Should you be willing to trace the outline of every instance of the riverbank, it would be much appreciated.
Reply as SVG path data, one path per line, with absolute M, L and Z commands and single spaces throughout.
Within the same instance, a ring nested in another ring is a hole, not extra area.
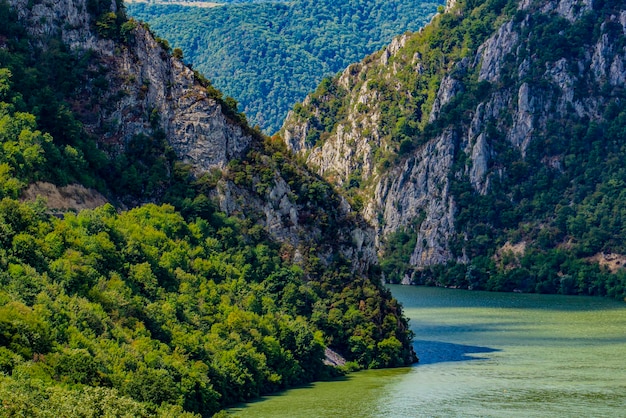
M 623 303 L 606 298 L 485 292 L 411 286 L 390 285 L 393 295 L 403 303 L 411 328 L 415 333 L 414 347 L 420 357 L 420 364 L 400 369 L 372 370 L 352 373 L 336 381 L 320 382 L 284 392 L 231 410 L 238 418 L 284 416 L 308 418 L 340 417 L 409 417 L 422 416 L 509 417 L 579 416 L 610 417 L 623 416 L 626 387 L 626 365 L 622 362 L 626 355 L 626 307 Z

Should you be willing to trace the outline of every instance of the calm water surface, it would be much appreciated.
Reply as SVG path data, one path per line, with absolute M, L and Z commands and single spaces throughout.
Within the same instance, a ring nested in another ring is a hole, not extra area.
M 407 368 L 358 372 L 338 381 L 316 383 L 306 387 L 291 390 L 230 411 L 240 417 L 522 417 L 626 417 L 626 304 L 608 299 L 522 294 L 504 294 L 420 287 L 390 286 L 394 296 L 402 302 L 415 334 L 414 347 L 421 361 L 419 365 Z

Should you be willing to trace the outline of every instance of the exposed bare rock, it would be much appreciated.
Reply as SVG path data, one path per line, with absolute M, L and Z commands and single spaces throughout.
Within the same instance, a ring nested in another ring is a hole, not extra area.
M 306 152 L 308 148 L 305 141 L 309 130 L 309 123 L 302 123 L 304 124 L 295 125 L 290 129 L 285 131 L 284 135 L 286 143 L 290 146 L 291 150 L 297 153 Z M 287 119 L 295 118 L 293 111 L 288 111 Z
M 338 84 L 346 89 L 357 89 L 358 93 L 351 97 L 350 105 L 355 111 L 349 113 L 346 121 L 338 124 L 331 140 L 327 140 L 319 148 L 307 143 L 306 138 L 310 128 L 310 122 L 306 121 L 302 123 L 286 124 L 282 132 L 285 142 L 292 151 L 306 155 L 307 164 L 319 174 L 327 178 L 332 177 L 337 184 L 343 184 L 353 172 L 360 170 L 363 180 L 375 176 L 374 149 L 385 145 L 381 142 L 379 99 L 377 91 L 368 87 L 367 83 L 357 82 L 371 67 L 377 65 L 373 58 L 369 62 L 352 65 L 345 70 L 338 79 Z M 389 54 L 404 43 L 401 36 L 393 48 L 390 47 L 374 56 Z M 286 120 L 293 120 L 297 117 L 291 111 Z M 305 105 L 310 103 L 310 97 L 304 100 Z
M 486 139 L 486 134 L 482 131 L 477 137 L 470 155 L 472 163 L 470 170 L 470 181 L 475 188 L 483 195 L 487 192 L 489 185 L 488 170 L 488 166 L 490 154 Z
M 357 172 L 368 182 L 360 191 L 364 201 L 363 215 L 378 228 L 378 241 L 400 228 L 413 228 L 418 238 L 410 262 L 418 268 L 465 258 L 450 251 L 448 243 L 457 231 L 455 224 L 456 202 L 449 190 L 449 177 L 467 179 L 476 192 L 485 196 L 509 168 L 500 161 L 500 154 L 508 147 L 525 159 L 533 139 L 546 135 L 551 121 L 558 119 L 600 120 L 607 98 L 590 92 L 602 90 L 620 92 L 626 83 L 626 47 L 609 35 L 618 23 L 626 34 L 626 12 L 622 11 L 608 18 L 612 26 L 604 24 L 599 35 L 593 38 L 592 47 L 578 53 L 570 53 L 550 61 L 548 51 L 530 50 L 537 46 L 530 42 L 536 21 L 531 15 L 542 14 L 563 17 L 574 24 L 594 7 L 592 0 L 521 0 L 517 17 L 503 23 L 471 54 L 459 62 L 446 64 L 447 71 L 441 78 L 431 107 L 403 109 L 403 104 L 418 93 L 403 83 L 409 67 L 417 74 L 428 74 L 420 53 L 409 47 L 420 34 L 398 38 L 387 48 L 350 67 L 338 78 L 338 85 L 346 90 L 346 112 L 339 117 L 331 132 L 316 144 L 307 144 L 304 137 L 311 128 L 310 119 L 290 115 L 283 128 L 284 139 L 292 150 L 302 155 L 317 172 L 338 186 L 345 186 L 350 176 Z M 376 156 L 398 153 L 398 143 L 394 150 L 389 127 L 386 131 L 381 126 L 385 120 L 385 97 L 393 89 L 401 99 L 395 103 L 394 112 L 412 116 L 417 112 L 425 112 L 428 123 L 434 124 L 442 120 L 442 111 L 458 96 L 467 92 L 465 74 L 470 74 L 489 92 L 464 114 L 470 122 L 445 121 L 456 125 L 456 131 L 447 131 L 419 145 L 407 155 L 395 159 L 395 164 L 382 170 Z M 553 156 L 540 161 L 553 170 L 563 170 L 563 156 Z M 456 154 L 462 155 L 463 165 L 454 165 Z M 315 118 L 329 117 L 313 107 Z M 447 13 L 457 13 L 452 2 L 448 2 Z M 380 79 L 385 81 L 384 87 L 379 87 Z
M 196 81 L 194 73 L 177 59 L 169 56 L 146 30 L 139 25 L 134 33 L 135 39 L 132 47 L 124 51 L 118 60 L 111 61 L 113 72 L 117 77 L 111 81 L 115 86 L 130 93 L 117 102 L 114 109 L 104 109 L 100 124 L 109 126 L 114 122 L 119 122 L 114 130 L 108 134 L 124 144 L 133 135 L 150 131 L 154 122 L 150 122 L 150 117 L 158 119 L 160 129 L 164 131 L 168 141 L 182 160 L 190 164 L 200 171 L 206 171 L 212 168 L 222 168 L 230 159 L 242 156 L 252 140 L 239 124 L 229 121 L 223 112 L 222 106 Z
M 79 184 L 74 184 L 62 187 L 58 187 L 50 183 L 42 182 L 38 182 L 30 185 L 22 194 L 21 201 L 34 201 L 38 198 L 43 198 L 50 209 L 65 211 L 69 210 L 78 211 L 85 209 L 93 209 L 109 202 L 102 194 L 93 189 L 88 189 Z
M 27 22 L 26 26 L 29 32 L 36 38 L 44 40 L 58 35 L 70 48 L 75 49 L 106 51 L 107 55 L 112 56 L 114 51 L 113 41 L 100 38 L 91 30 L 92 18 L 89 13 L 86 0 L 66 0 L 62 1 L 50 0 L 44 0 L 40 2 L 34 2 L 30 0 L 9 0 L 9 4 L 17 10 L 20 21 Z M 109 9 L 112 13 L 117 11 L 116 1 L 112 1 Z
M 480 63 L 479 81 L 486 81 L 493 82 L 499 79 L 502 65 L 505 61 L 504 58 L 507 54 L 511 53 L 518 43 L 519 35 L 513 29 L 513 22 L 509 21 L 500 27 L 496 34 L 490 38 L 478 48 L 478 51 L 474 61 L 475 65 Z
M 592 9 L 593 5 L 593 0 L 572 1 L 570 0 L 560 0 L 562 1 L 548 2 L 542 10 L 544 13 L 555 12 L 570 21 L 573 21 L 581 17 L 586 12 Z
M 450 76 L 445 76 L 441 83 L 430 113 L 429 120 L 430 123 L 434 122 L 439 117 L 442 107 L 449 103 L 453 97 L 464 90 L 463 83 Z
M 626 268 L 626 255 L 610 253 L 600 253 L 588 258 L 590 262 L 598 263 L 602 267 L 607 268 L 610 272 L 615 273 Z
M 353 219 L 332 232 L 332 240 L 328 239 L 318 221 L 316 213 L 311 212 L 311 208 L 302 206 L 294 200 L 295 193 L 277 172 L 274 184 L 262 197 L 229 181 L 221 181 L 212 196 L 219 202 L 219 209 L 230 215 L 243 215 L 257 221 L 281 242 L 289 244 L 284 255 L 297 263 L 302 260 L 302 254 L 308 254 L 313 242 L 317 242 L 315 249 L 319 258 L 322 263 L 329 264 L 338 254 L 351 261 L 353 272 L 366 273 L 370 267 L 378 262 L 375 244 L 376 236 L 375 231 L 367 224 L 350 215 L 352 209 L 344 202 L 339 202 L 337 209 L 339 217 Z
M 325 355 L 324 364 L 336 367 L 343 366 L 346 364 L 346 360 L 341 355 L 329 348 L 325 348 Z
M 199 171 L 205 171 L 215 167 L 222 168 L 230 159 L 242 156 L 252 139 L 244 132 L 240 125 L 229 120 L 225 115 L 221 106 L 196 79 L 194 73 L 178 59 L 171 57 L 142 25 L 137 24 L 128 36 L 129 41 L 123 46 L 101 37 L 93 30 L 94 18 L 88 12 L 87 0 L 55 1 L 47 0 L 29 7 L 29 3 L 24 0 L 9 1 L 18 10 L 19 18 L 32 23 L 28 28 L 33 36 L 41 38 L 59 37 L 78 53 L 95 52 L 94 67 L 105 68 L 109 87 L 99 103 L 109 103 L 90 108 L 88 103 L 76 103 L 76 107 L 82 108 L 86 127 L 109 143 L 122 148 L 134 135 L 152 132 L 156 129 L 162 129 L 171 145 L 182 160 L 192 165 Z M 110 11 L 116 11 L 115 1 L 111 1 Z
M 512 128 L 508 133 L 508 138 L 511 143 L 524 151 L 526 148 L 531 138 L 531 135 L 534 129 L 534 119 L 533 115 L 536 107 L 537 97 L 531 94 L 529 85 L 525 83 L 519 87 L 518 94 L 517 109 L 513 123 Z

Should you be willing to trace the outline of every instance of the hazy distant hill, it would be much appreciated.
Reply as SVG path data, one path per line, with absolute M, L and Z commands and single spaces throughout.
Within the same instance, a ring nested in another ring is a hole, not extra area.
M 285 3 L 291 0 L 221 0 L 217 1 L 197 0 L 129 0 L 124 2 L 129 5 L 134 3 L 139 4 L 141 3 L 153 5 L 192 5 L 198 7 L 216 7 L 227 4 L 246 3 Z
M 409 30 L 417 30 L 429 21 L 440 2 L 435 1 L 385 0 L 297 0 L 289 3 L 271 2 L 226 5 L 214 8 L 187 7 L 171 5 L 128 4 L 128 14 L 148 22 L 157 35 L 168 40 L 173 47 L 181 47 L 186 61 L 191 63 L 220 89 L 240 102 L 240 107 L 252 125 L 259 124 L 268 134 L 277 131 L 290 108 L 316 87 L 324 76 L 331 75 L 384 46 L 395 36 Z

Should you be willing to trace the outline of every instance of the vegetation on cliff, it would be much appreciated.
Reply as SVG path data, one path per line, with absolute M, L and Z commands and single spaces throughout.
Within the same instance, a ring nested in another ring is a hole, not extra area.
M 189 167 L 179 162 L 155 122 L 154 135 L 138 135 L 127 144 L 123 153 L 115 152 L 82 126 L 76 95 L 85 84 L 106 90 L 104 75 L 92 71 L 92 55 L 72 52 L 55 37 L 38 49 L 8 5 L 4 1 L 0 5 L 0 150 L 0 391 L 2 415 L 55 416 L 99 415 L 140 416 L 211 416 L 225 405 L 341 372 L 323 365 L 324 348 L 331 345 L 347 357 L 353 367 L 401 366 L 413 360 L 408 328 L 399 305 L 381 285 L 375 271 L 363 276 L 353 272 L 349 261 L 337 254 L 334 260 L 318 260 L 314 248 L 299 261 L 289 257 L 288 245 L 276 242 L 256 220 L 241 213 L 227 217 L 209 197 L 219 181 L 230 182 L 261 198 L 280 172 L 299 193 L 292 198 L 311 209 L 311 223 L 324 239 L 342 223 L 352 223 L 337 211 L 338 198 L 327 183 L 307 173 L 283 147 L 245 127 L 256 138 L 248 156 L 224 169 L 196 179 Z M 43 201 L 21 202 L 17 198 L 28 183 L 40 180 L 60 185 L 77 182 L 98 189 L 118 202 L 151 202 L 123 212 L 109 204 L 94 210 L 52 214 Z M 130 43 L 133 23 L 127 25 L 122 10 L 112 14 L 103 2 L 90 2 L 94 28 L 104 37 Z M 233 107 L 215 91 L 234 123 L 243 123 Z M 99 98 L 97 89 L 89 99 L 92 106 Z
M 626 115 L 623 109 L 624 89 L 613 80 L 623 76 L 625 35 L 623 3 L 616 1 L 593 2 L 593 6 L 559 4 L 559 9 L 551 2 L 532 2 L 521 10 L 517 2 L 498 0 L 457 2 L 450 12 L 437 16 L 423 31 L 407 38 L 401 49 L 382 64 L 375 64 L 382 54 L 370 57 L 353 70 L 362 78 L 346 80 L 345 74 L 326 81 L 301 105 L 297 105 L 291 122 L 306 125 L 308 148 L 321 147 L 344 121 L 370 115 L 370 106 L 380 112 L 381 145 L 375 149 L 375 176 L 342 183 L 350 195 L 359 197 L 358 208 L 372 200 L 376 177 L 401 166 L 415 153 L 447 131 L 454 140 L 454 163 L 446 181 L 454 201 L 454 234 L 445 237 L 452 254 L 449 264 L 421 266 L 409 262 L 412 251 L 427 243 L 416 242 L 420 220 L 384 237 L 382 266 L 389 279 L 399 281 L 406 276 L 416 283 L 494 290 L 597 295 L 607 295 L 623 299 L 626 295 L 626 270 L 601 260 L 619 259 L 626 251 L 622 218 L 624 173 L 617 161 L 624 160 Z M 499 73 L 492 77 L 480 73 L 488 48 L 478 48 L 507 23 L 501 43 L 512 42 L 515 46 L 496 63 Z M 508 134 L 522 111 L 532 112 L 528 122 L 533 128 L 527 143 Z M 442 81 L 455 83 L 448 103 L 431 116 Z M 357 94 L 365 90 L 375 92 L 376 103 L 355 105 Z M 479 132 L 485 141 L 484 151 L 473 145 Z M 478 153 L 487 163 L 479 168 Z M 493 117 L 485 122 L 481 117 L 489 112 Z M 475 170 L 484 169 L 481 179 Z

